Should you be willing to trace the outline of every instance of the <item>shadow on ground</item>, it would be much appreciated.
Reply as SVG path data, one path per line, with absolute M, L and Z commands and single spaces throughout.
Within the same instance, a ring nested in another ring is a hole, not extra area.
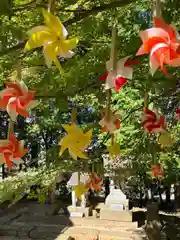
M 14 207 L 9 209 L 5 208 L 0 210 L 0 239 L 7 239 L 8 240 L 7 236 L 11 237 L 15 237 L 19 240 L 23 239 L 35 239 L 40 240 L 44 239 L 49 240 L 58 240 L 61 234 L 63 234 L 68 228 L 73 226 L 73 224 L 69 217 L 64 215 L 59 214 L 52 217 L 52 205 L 32 203 L 19 203 Z M 11 239 L 15 238 L 8 238 Z

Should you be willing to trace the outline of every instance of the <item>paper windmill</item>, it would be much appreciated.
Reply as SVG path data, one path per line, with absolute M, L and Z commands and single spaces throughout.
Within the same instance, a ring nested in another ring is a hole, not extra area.
M 173 146 L 174 142 L 170 134 L 166 131 L 165 131 L 161 133 L 161 136 L 160 134 L 158 141 L 159 139 L 159 143 L 160 143 L 162 148 L 166 148 L 171 147 Z
M 177 109 L 176 112 L 176 117 L 177 121 L 180 121 L 180 109 Z
M 139 64 L 139 62 L 135 60 L 128 60 L 129 56 L 119 60 L 116 65 L 116 69 L 113 71 L 111 71 L 110 63 L 108 61 L 107 64 L 107 68 L 108 72 L 107 72 L 99 78 L 101 79 L 99 80 L 106 81 L 106 88 L 108 89 L 115 88 L 117 93 L 124 85 L 125 85 L 128 79 L 132 79 L 133 70 L 131 66 L 137 64 Z
M 19 141 L 17 139 L 13 134 L 10 134 L 10 139 L 8 140 L 0 140 L 0 164 L 6 163 L 6 164 L 8 168 L 12 168 L 12 162 L 14 161 L 19 163 L 24 161 L 21 159 L 27 151 L 28 150 L 24 148 L 24 142 L 23 140 Z
M 100 126 L 102 127 L 102 131 L 105 132 L 113 133 L 115 130 L 120 128 L 120 120 L 118 118 L 120 117 L 119 114 L 114 113 L 111 111 L 109 111 L 109 115 L 108 119 L 105 115 L 105 113 L 101 114 L 103 115 L 103 117 L 99 122 Z
M 85 133 L 84 133 L 82 129 L 78 128 L 78 126 L 74 123 L 70 125 L 62 125 L 63 128 L 67 131 L 67 135 L 60 140 L 59 144 L 61 147 L 61 149 L 59 155 L 61 156 L 65 150 L 66 149 L 70 150 L 69 151 L 69 153 L 73 159 L 77 160 L 77 157 L 85 159 L 87 159 L 87 157 L 83 152 L 88 145 L 90 144 L 92 135 L 92 129 Z
M 43 10 L 43 14 L 45 21 L 45 26 L 39 26 L 34 28 L 27 33 L 30 37 L 25 46 L 25 50 L 29 50 L 37 48 L 42 46 L 43 47 L 43 51 L 46 63 L 48 67 L 51 67 L 52 63 L 53 62 L 60 71 L 62 69 L 59 61 L 57 57 L 71 58 L 73 55 L 72 49 L 75 48 L 78 42 L 78 38 L 67 39 L 68 33 L 67 31 L 61 22 L 58 17 L 56 17 L 49 12 Z
M 24 116 L 25 117 L 29 117 L 27 110 L 36 106 L 37 105 L 37 101 L 33 100 L 35 93 L 34 91 L 28 91 L 28 89 L 26 85 L 22 82 L 7 82 L 6 85 L 7 88 L 0 92 L 0 108 L 7 111 L 12 121 L 15 121 L 18 115 Z
M 149 133 L 156 133 L 164 131 L 166 127 L 165 123 L 165 119 L 164 116 L 159 116 L 155 113 L 147 108 L 144 108 L 144 116 L 142 121 L 142 125 L 143 125 L 145 131 Z
M 116 157 L 120 155 L 120 147 L 118 143 L 113 143 L 113 145 L 108 147 L 107 150 L 109 153 L 109 154 L 112 158 Z
M 158 164 L 156 165 L 152 165 L 152 176 L 155 177 L 162 177 L 164 172 L 160 165 Z
M 166 24 L 163 20 L 156 17 L 154 17 L 154 27 L 140 32 L 140 37 L 143 43 L 143 44 L 138 51 L 136 55 L 148 54 L 149 52 L 150 56 L 150 65 L 152 76 L 158 68 L 161 67 L 162 71 L 166 74 L 167 74 L 164 64 L 166 64 L 173 67 L 177 67 L 180 66 L 180 38 L 177 31 L 175 29 L 172 25 Z
M 88 192 L 88 189 L 85 185 L 81 184 L 77 186 L 75 186 L 72 188 L 75 192 L 75 194 L 77 198 L 77 199 L 82 200 L 82 194 Z
M 89 189 L 90 189 L 98 191 L 101 189 L 100 182 L 101 184 L 101 179 L 97 174 L 93 173 L 92 173 L 89 180 L 90 181 L 86 181 L 88 182 L 84 185 Z

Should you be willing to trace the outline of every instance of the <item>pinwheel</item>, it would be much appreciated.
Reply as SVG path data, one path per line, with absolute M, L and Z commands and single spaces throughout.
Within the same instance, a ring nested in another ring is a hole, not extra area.
M 83 184 L 79 184 L 81 185 L 75 186 L 72 188 L 75 192 L 75 194 L 77 198 L 77 199 L 82 200 L 82 194 L 88 192 L 88 188 Z
M 154 75 L 155 71 L 160 67 L 165 74 L 167 74 L 164 64 L 166 64 L 173 67 L 176 67 L 180 66 L 180 38 L 178 33 L 172 25 L 166 24 L 163 20 L 156 17 L 154 17 L 154 26 L 151 28 L 140 32 L 140 37 L 143 43 L 143 44 L 140 48 L 136 54 L 137 56 L 150 53 L 150 66 L 152 75 Z
M 107 150 L 109 153 L 109 154 L 112 158 L 116 157 L 120 155 L 120 147 L 118 143 L 113 143 L 113 145 L 109 146 L 107 149 Z
M 18 115 L 24 116 L 25 117 L 29 117 L 27 110 L 36 106 L 37 105 L 37 101 L 33 100 L 35 93 L 34 91 L 28 91 L 28 89 L 26 85 L 22 82 L 7 82 L 6 85 L 7 88 L 1 91 L 0 94 L 0 108 L 7 111 L 12 121 L 15 121 Z
M 171 147 L 173 146 L 174 142 L 171 136 L 167 131 L 163 131 L 160 135 L 158 141 L 159 139 L 159 143 L 160 143 L 162 148 L 166 148 Z
M 158 165 L 152 165 L 152 176 L 155 177 L 162 177 L 163 175 L 163 170 L 160 165 L 161 164 L 156 164 Z
M 99 80 L 106 81 L 106 88 L 108 89 L 115 88 L 117 93 L 125 84 L 126 84 L 128 79 L 132 79 L 133 70 L 131 66 L 137 64 L 139 64 L 139 62 L 135 60 L 128 60 L 129 56 L 119 60 L 116 65 L 116 69 L 113 71 L 111 71 L 111 69 L 109 61 L 107 63 L 107 72 L 99 78 L 101 79 Z
M 97 174 L 93 173 L 90 175 L 90 178 L 85 185 L 88 189 L 90 189 L 98 191 L 101 189 L 100 182 L 101 184 L 101 179 Z
M 79 127 L 75 124 L 73 123 L 70 125 L 62 125 L 63 128 L 67 131 L 67 135 L 63 138 L 60 140 L 59 144 L 61 147 L 61 149 L 59 155 L 61 156 L 66 149 L 70 150 L 69 151 L 69 153 L 73 159 L 77 160 L 77 157 L 85 159 L 87 159 L 87 157 L 83 152 L 88 145 L 90 144 L 92 135 L 92 129 L 85 133 L 84 133 L 82 129 L 78 128 Z
M 176 112 L 176 118 L 179 122 L 180 120 L 180 109 L 177 109 Z
M 117 118 L 119 118 L 119 114 L 116 114 L 114 111 L 114 113 L 111 111 L 109 111 L 109 115 L 108 118 L 104 112 L 102 113 L 103 117 L 99 122 L 100 126 L 102 127 L 102 131 L 105 132 L 113 133 L 115 130 L 120 128 L 120 120 Z
M 30 37 L 25 46 L 25 50 L 29 50 L 34 49 L 39 47 L 43 47 L 43 51 L 46 63 L 48 67 L 51 67 L 52 63 L 53 62 L 59 70 L 62 70 L 60 63 L 58 59 L 58 56 L 66 58 L 71 58 L 73 55 L 72 49 L 75 48 L 78 42 L 78 38 L 76 37 L 71 39 L 67 39 L 68 33 L 67 31 L 59 19 L 59 18 L 46 11 L 43 8 L 43 14 L 45 21 L 45 25 L 41 26 L 38 26 L 29 31 L 28 34 Z
M 155 113 L 147 108 L 144 108 L 144 116 L 142 121 L 142 125 L 143 125 L 145 131 L 149 133 L 156 133 L 164 131 L 166 127 L 165 123 L 165 119 L 164 116 L 159 116 Z
M 19 162 L 23 162 L 21 158 L 22 158 L 27 151 L 28 150 L 24 148 L 24 142 L 23 140 L 19 141 L 17 139 L 13 134 L 10 134 L 10 136 L 9 140 L 0 140 L 0 164 L 6 163 L 6 164 L 8 168 L 12 168 L 12 162 L 15 161 Z

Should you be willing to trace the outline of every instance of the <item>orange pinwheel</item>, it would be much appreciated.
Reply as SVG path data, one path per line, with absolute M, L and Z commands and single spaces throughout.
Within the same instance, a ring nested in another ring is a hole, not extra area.
M 33 100 L 35 93 L 34 91 L 28 91 L 28 89 L 26 85 L 22 81 L 20 82 L 7 82 L 6 85 L 6 89 L 0 92 L 0 108 L 7 111 L 12 121 L 15 121 L 18 115 L 24 116 L 25 117 L 29 117 L 29 115 L 27 111 L 28 110 L 33 107 L 37 105 L 37 101 Z
M 12 168 L 12 162 L 15 161 L 18 163 L 18 162 L 22 162 L 22 159 L 21 159 L 27 151 L 28 150 L 24 148 L 24 140 L 18 141 L 16 137 L 11 132 L 9 139 L 10 140 L 0 140 L 0 164 L 6 163 L 6 164 L 8 168 Z
M 152 176 L 155 177 L 162 177 L 164 172 L 163 169 L 162 169 L 160 164 L 156 164 L 158 165 L 152 165 Z
M 105 113 L 106 112 L 102 112 L 102 116 L 103 118 L 99 121 L 99 125 L 102 127 L 102 131 L 105 132 L 113 133 L 115 130 L 120 128 L 120 120 L 117 118 L 121 117 L 116 112 L 112 112 L 110 109 L 108 119 L 107 117 Z
M 140 32 L 140 37 L 142 40 L 143 44 L 138 51 L 136 55 L 141 55 L 150 53 L 150 66 L 152 75 L 154 74 L 156 70 L 160 67 L 165 74 L 167 74 L 164 64 L 166 64 L 173 67 L 177 67 L 180 66 L 180 40 L 178 32 L 175 29 L 172 25 L 166 24 L 163 20 L 156 17 L 154 17 L 154 26 L 151 28 Z
M 98 191 L 101 189 L 100 182 L 101 184 L 101 179 L 97 174 L 93 173 L 90 175 L 90 178 L 85 185 L 87 188 Z

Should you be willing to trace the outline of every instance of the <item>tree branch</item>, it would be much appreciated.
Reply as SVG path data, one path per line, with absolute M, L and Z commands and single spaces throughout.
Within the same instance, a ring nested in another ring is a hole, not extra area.
M 18 8 L 15 7 L 13 8 L 12 9 L 13 12 L 17 12 L 22 11 L 28 9 L 30 8 L 28 7 L 32 8 L 36 6 L 36 0 L 32 0 L 31 2 L 24 4 L 22 4 L 18 5 Z
M 73 24 L 71 23 L 77 22 L 83 19 L 96 14 L 100 12 L 119 7 L 123 7 L 127 5 L 136 1 L 137 0 L 116 0 L 108 4 L 103 4 L 100 6 L 93 7 L 92 9 L 88 10 L 74 10 L 74 17 L 64 22 L 64 25 Z M 0 53 L 0 56 L 2 56 L 10 52 L 18 50 L 24 47 L 25 43 L 28 40 L 24 40 L 24 41 L 10 48 L 2 50 Z M 57 8 L 56 10 L 61 12 L 66 10 L 60 9 L 62 8 Z M 32 4 L 34 1 L 31 2 L 31 3 Z M 67 10 L 69 11 L 71 11 L 72 10 Z
M 71 19 L 68 20 L 63 23 L 66 24 L 71 24 L 77 21 L 79 21 L 83 19 L 96 14 L 100 12 L 119 7 L 123 7 L 127 5 L 136 1 L 137 0 L 116 0 L 112 2 L 107 4 L 103 4 L 100 6 L 93 7 L 92 9 L 88 10 L 81 10 L 74 14 L 75 16 Z

